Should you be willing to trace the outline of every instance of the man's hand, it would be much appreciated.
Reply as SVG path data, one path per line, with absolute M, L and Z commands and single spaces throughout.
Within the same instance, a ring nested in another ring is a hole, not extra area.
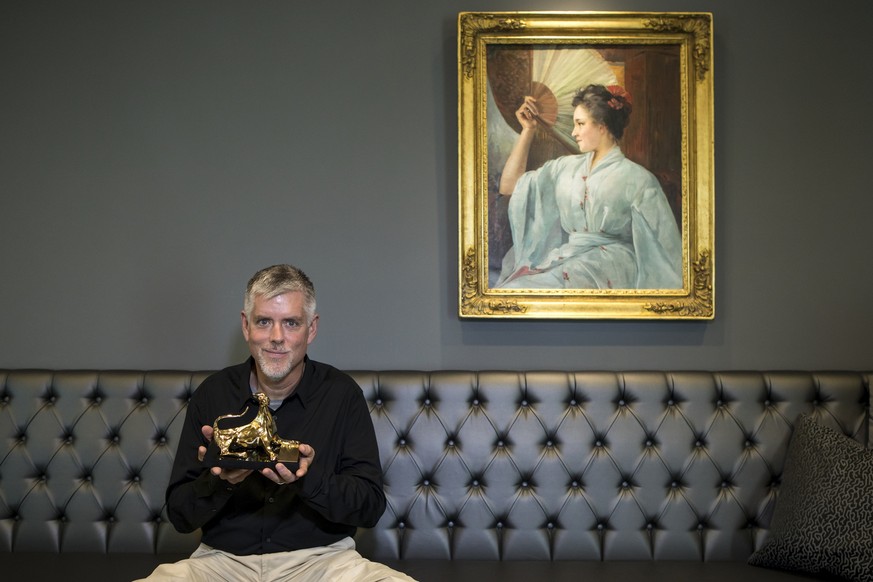
M 212 467 L 210 470 L 212 474 L 231 484 L 237 484 L 244 480 L 253 470 L 243 469 L 223 469 L 220 467 Z M 213 427 L 209 425 L 203 425 L 201 428 L 202 433 L 208 442 L 211 442 L 213 437 Z M 200 446 L 198 449 L 198 460 L 202 462 L 206 454 L 207 450 L 207 446 Z
M 305 476 L 311 463 L 313 462 L 315 454 L 314 448 L 306 444 L 300 444 L 298 448 L 299 455 L 298 468 L 294 473 L 282 463 L 277 463 L 274 470 L 267 468 L 261 469 L 261 474 L 278 484 L 282 485 L 292 483 Z

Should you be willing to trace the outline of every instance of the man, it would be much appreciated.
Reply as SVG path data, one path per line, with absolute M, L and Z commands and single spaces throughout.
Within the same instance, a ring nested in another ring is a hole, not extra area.
M 245 363 L 225 369 L 205 379 L 190 400 L 167 492 L 167 509 L 170 520 L 180 533 L 202 529 L 202 544 L 187 560 L 159 566 L 147 580 L 200 580 L 341 581 L 412 580 L 408 576 L 363 558 L 355 551 L 352 537 L 357 527 L 373 527 L 386 507 L 375 433 L 361 389 L 351 378 L 331 366 L 308 359 L 307 348 L 317 335 L 318 321 L 313 284 L 303 272 L 289 265 L 276 265 L 259 271 L 249 281 L 241 314 L 242 330 L 252 356 Z M 267 394 L 280 437 L 300 441 L 297 469 L 280 464 L 257 471 L 206 466 L 203 459 L 212 436 L 214 418 L 254 406 L 253 393 Z

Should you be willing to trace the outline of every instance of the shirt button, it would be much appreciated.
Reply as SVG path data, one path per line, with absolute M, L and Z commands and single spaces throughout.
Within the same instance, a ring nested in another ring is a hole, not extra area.
M 272 497 L 271 496 L 268 500 L 269 503 L 273 503 L 274 502 L 274 498 Z

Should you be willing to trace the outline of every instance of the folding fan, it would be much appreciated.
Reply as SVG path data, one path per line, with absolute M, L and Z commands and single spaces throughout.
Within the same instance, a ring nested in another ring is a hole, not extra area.
M 619 83 L 613 70 L 597 50 L 574 47 L 545 46 L 541 47 L 523 47 L 507 45 L 490 47 L 488 58 L 488 77 L 493 99 L 504 119 L 516 132 L 520 132 L 520 125 L 515 116 L 515 112 L 528 94 L 536 99 L 542 129 L 534 140 L 529 158 L 529 167 L 536 167 L 548 159 L 569 153 L 579 153 L 578 147 L 571 136 L 573 125 L 572 98 L 578 90 L 590 84 L 614 85 Z

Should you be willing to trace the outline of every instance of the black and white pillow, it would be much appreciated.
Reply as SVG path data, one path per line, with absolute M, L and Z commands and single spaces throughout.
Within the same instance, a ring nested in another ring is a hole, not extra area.
M 810 416 L 802 415 L 798 418 L 788 449 L 781 487 L 775 508 L 768 540 L 749 559 L 749 564 L 771 568 L 840 576 L 855 582 L 873 582 L 873 452 L 864 448 L 861 444 L 818 423 Z

